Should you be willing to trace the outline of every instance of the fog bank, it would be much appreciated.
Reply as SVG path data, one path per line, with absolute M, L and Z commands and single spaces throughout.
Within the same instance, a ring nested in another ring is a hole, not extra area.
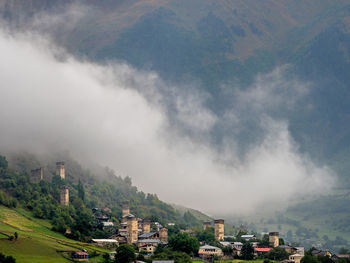
M 269 74 L 257 77 L 256 81 L 248 90 L 233 92 L 232 97 L 232 106 L 220 117 L 205 106 L 208 95 L 194 88 L 188 93 L 168 85 L 153 72 L 139 71 L 125 64 L 98 65 L 88 61 L 82 61 L 65 52 L 43 37 L 29 33 L 17 33 L 1 30 L 0 35 L 0 49 L 2 56 L 0 63 L 0 120 L 1 124 L 0 143 L 0 152 L 25 150 L 31 152 L 43 154 L 54 151 L 69 151 L 73 157 L 84 162 L 91 161 L 111 167 L 119 173 L 129 175 L 141 190 L 158 194 L 162 200 L 198 209 L 211 214 L 246 214 L 262 208 L 269 209 L 284 207 L 292 201 L 307 195 L 315 195 L 327 192 L 334 183 L 334 176 L 329 168 L 313 162 L 311 158 L 300 153 L 288 130 L 288 120 L 276 118 L 272 112 L 277 111 L 282 107 L 294 107 L 294 102 L 307 93 L 308 84 L 287 80 L 283 77 L 284 69 L 279 68 Z M 260 132 L 242 154 L 239 148 L 242 132 L 249 131 L 249 126 Z M 210 139 L 220 125 L 225 127 L 221 145 L 214 145 Z M 171 96 L 166 97 L 164 90 L 168 90 Z

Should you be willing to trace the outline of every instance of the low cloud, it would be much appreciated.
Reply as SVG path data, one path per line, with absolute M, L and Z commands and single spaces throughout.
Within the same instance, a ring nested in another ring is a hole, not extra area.
M 285 207 L 289 202 L 307 195 L 315 195 L 327 192 L 334 183 L 334 176 L 329 168 L 314 163 L 311 158 L 300 153 L 288 130 L 288 120 L 277 118 L 271 113 L 284 105 L 292 108 L 294 104 L 291 98 L 297 99 L 307 93 L 307 86 L 296 81 L 285 81 L 283 68 L 264 76 L 260 76 L 252 87 L 245 91 L 235 91 L 232 96 L 232 107 L 220 116 L 205 106 L 208 95 L 197 90 L 176 92 L 176 87 L 168 86 L 153 72 L 139 71 L 125 64 L 98 65 L 91 62 L 81 61 L 34 34 L 17 34 L 0 31 L 0 49 L 2 53 L 0 64 L 0 121 L 1 125 L 0 148 L 3 152 L 24 150 L 42 154 L 54 151 L 68 151 L 78 160 L 95 162 L 131 176 L 134 182 L 141 190 L 158 194 L 163 200 L 199 209 L 211 214 L 242 215 L 262 208 L 271 209 Z M 251 130 L 251 136 L 257 138 L 242 154 L 239 146 L 242 134 L 250 128 L 246 124 L 253 123 L 259 134 Z M 215 144 L 212 139 L 220 125 L 226 130 L 221 136 L 221 143 Z M 164 90 L 172 91 L 168 98 Z

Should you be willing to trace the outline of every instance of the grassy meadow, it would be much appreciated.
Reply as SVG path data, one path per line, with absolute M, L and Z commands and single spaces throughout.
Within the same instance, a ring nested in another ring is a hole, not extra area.
M 3 206 L 0 206 L 0 252 L 6 255 L 14 256 L 19 263 L 36 262 L 34 263 L 47 262 L 71 262 L 70 257 L 70 251 L 78 251 L 82 249 L 86 249 L 90 255 L 95 252 L 98 254 L 102 254 L 109 251 L 105 250 L 86 243 L 79 242 L 69 239 L 58 233 L 51 231 L 51 226 L 49 222 L 35 218 L 27 211 L 19 208 L 15 209 L 9 209 Z M 96 257 L 91 258 L 89 262 L 100 262 L 102 259 L 101 255 Z M 9 236 L 13 236 L 16 231 L 18 234 L 18 239 L 12 241 L 8 239 Z

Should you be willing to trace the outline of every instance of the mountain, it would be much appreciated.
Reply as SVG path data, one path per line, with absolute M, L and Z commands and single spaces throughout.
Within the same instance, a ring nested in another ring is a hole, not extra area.
M 347 144 L 350 142 L 349 124 L 348 90 L 350 62 L 349 57 L 350 52 L 349 48 L 350 6 L 347 0 L 336 1 L 324 0 L 290 2 L 286 0 L 252 1 L 215 1 L 211 0 L 179 1 L 170 0 L 162 1 L 139 0 L 127 1 L 87 1 L 85 6 L 71 0 L 56 2 L 41 0 L 20 1 L 16 0 L 5 0 L 0 7 L 2 16 L 14 26 L 20 28 L 24 25 L 49 32 L 56 41 L 78 56 L 86 56 L 91 59 L 102 62 L 114 60 L 123 60 L 138 68 L 154 70 L 170 82 L 181 83 L 188 81 L 200 81 L 203 90 L 210 93 L 213 99 L 209 106 L 218 114 L 228 108 L 227 88 L 222 90 L 221 84 L 229 84 L 229 89 L 233 90 L 239 87 L 244 90 L 254 79 L 257 74 L 266 73 L 280 65 L 289 64 L 297 77 L 313 84 L 309 93 L 299 105 L 297 111 L 284 113 L 282 117 L 288 118 L 290 123 L 290 131 L 303 150 L 322 162 L 332 166 L 340 175 L 345 183 L 349 182 L 347 174 L 348 164 L 345 160 L 349 155 Z
M 319 234 L 311 243 L 320 239 L 324 242 L 323 235 L 338 235 L 342 237 L 349 235 L 346 217 L 349 213 L 346 209 L 350 184 L 349 169 L 350 145 L 350 108 L 348 104 L 350 97 L 350 5 L 348 0 L 319 0 L 307 1 L 269 0 L 265 1 L 253 0 L 222 1 L 208 0 L 173 0 L 85 1 L 87 5 L 71 0 L 60 1 L 36 0 L 5 0 L 0 5 L 1 15 L 12 27 L 21 29 L 27 28 L 48 34 L 56 41 L 74 54 L 102 63 L 110 61 L 125 61 L 137 68 L 156 71 L 168 82 L 178 84 L 180 90 L 183 83 L 197 83 L 201 90 L 210 94 L 211 99 L 208 106 L 219 116 L 229 108 L 236 90 L 244 91 L 254 82 L 256 75 L 271 72 L 274 68 L 289 64 L 289 75 L 306 83 L 311 83 L 308 87 L 308 93 L 298 102 L 293 110 L 283 107 L 271 114 L 276 117 L 288 120 L 288 129 L 304 154 L 309 155 L 319 163 L 328 165 L 338 174 L 339 182 L 335 191 L 328 196 L 320 199 L 307 200 L 303 203 L 289 208 L 287 214 L 292 220 L 291 229 L 295 238 L 296 227 L 293 220 L 305 218 L 307 229 L 328 229 L 326 233 Z M 242 143 L 247 143 L 260 132 L 247 127 L 249 133 L 242 135 Z M 213 136 L 220 143 L 220 135 L 226 131 L 218 129 Z M 125 181 L 119 178 L 115 184 L 128 185 Z M 279 223 L 273 218 L 271 228 L 278 227 Z M 129 185 L 132 192 L 137 195 L 142 195 Z M 176 219 L 176 213 L 170 212 L 175 216 L 168 219 Z M 121 198 L 127 198 L 127 194 L 121 194 Z M 339 226 L 336 230 L 328 225 Z M 108 204 L 113 204 L 114 200 L 110 200 Z
M 99 230 L 91 210 L 96 209 L 107 215 L 117 226 L 121 223 L 120 219 L 122 214 L 122 203 L 126 201 L 130 203 L 131 213 L 140 218 L 146 219 L 163 224 L 174 223 L 183 228 L 201 226 L 203 214 L 188 212 L 184 214 L 161 200 L 154 194 L 145 194 L 132 185 L 130 177 L 122 177 L 115 175 L 113 171 L 107 168 L 96 168 L 94 173 L 83 167 L 67 153 L 42 157 L 27 153 L 11 154 L 8 163 L 6 157 L 0 156 L 0 204 L 11 208 L 20 207 L 32 213 L 36 218 L 49 220 L 53 230 L 65 234 L 69 237 L 77 240 L 88 241 L 92 238 L 105 237 L 115 233 L 105 233 Z M 60 189 L 63 185 L 69 188 L 69 207 L 60 207 Z M 56 157 L 64 161 L 65 173 L 64 181 L 56 173 L 55 161 Z M 40 167 L 43 169 L 43 180 L 33 182 L 31 171 Z M 67 234 L 66 229 L 70 229 L 71 233 Z

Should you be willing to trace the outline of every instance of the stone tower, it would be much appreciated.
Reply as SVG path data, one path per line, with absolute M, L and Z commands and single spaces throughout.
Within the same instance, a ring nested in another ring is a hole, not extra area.
M 222 219 L 216 219 L 218 220 L 214 220 L 215 234 L 215 238 L 217 241 L 221 241 L 224 240 L 224 220 Z
M 127 217 L 130 213 L 130 208 L 129 201 L 125 201 L 123 202 L 122 203 L 122 222 L 125 223 L 127 222 Z
M 41 168 L 32 170 L 31 171 L 30 181 L 36 183 L 41 182 L 39 181 L 43 180 L 43 168 L 39 167 Z
M 151 231 L 151 222 L 148 220 L 144 220 L 142 226 L 142 230 L 143 234 L 146 233 L 150 233 Z
M 126 218 L 127 222 L 127 243 L 130 245 L 136 243 L 137 243 L 138 239 L 138 222 L 136 217 L 132 215 L 129 214 Z
M 63 186 L 61 189 L 60 196 L 60 204 L 63 206 L 68 206 L 69 204 L 69 190 L 67 186 Z
M 125 217 L 129 215 L 130 213 L 130 206 L 129 201 L 126 201 L 122 203 L 122 217 Z
M 167 244 L 168 242 L 168 229 L 166 228 L 161 228 L 159 231 L 159 238 L 160 242 Z
M 203 229 L 205 230 L 213 225 L 211 223 L 210 221 L 205 221 L 207 222 L 203 222 Z
M 278 247 L 279 245 L 279 232 L 269 232 L 269 243 L 271 247 Z
M 56 175 L 58 175 L 62 178 L 60 179 L 65 179 L 65 166 L 64 168 L 65 163 L 63 162 L 56 162 Z

